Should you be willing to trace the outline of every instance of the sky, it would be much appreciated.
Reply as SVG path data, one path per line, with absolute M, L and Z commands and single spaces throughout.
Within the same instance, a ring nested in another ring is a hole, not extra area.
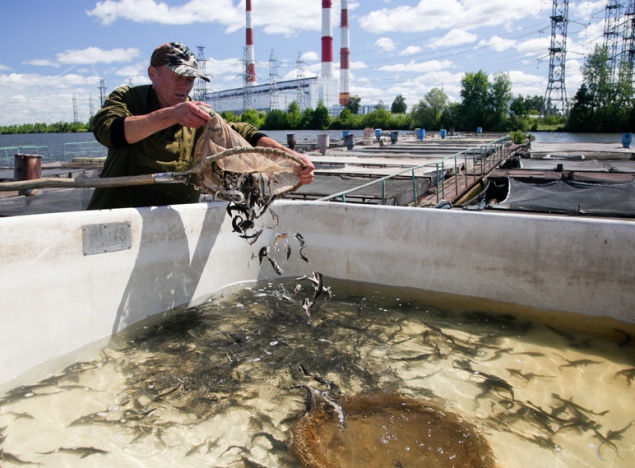
M 0 53 L 0 125 L 42 122 L 73 122 L 75 106 L 79 122 L 88 122 L 91 110 L 99 109 L 101 79 L 109 93 L 122 84 L 148 84 L 147 69 L 153 49 L 166 42 L 177 41 L 188 45 L 197 56 L 205 55 L 205 72 L 211 76 L 210 91 L 241 88 L 245 42 L 245 0 L 36 0 L 2 1 L 0 5 L 0 38 L 5 45 Z M 544 96 L 548 80 L 552 1 L 536 0 L 349 0 L 350 60 L 350 93 L 361 97 L 361 103 L 373 105 L 381 101 L 388 106 L 401 94 L 410 110 L 433 88 L 442 88 L 452 101 L 460 101 L 461 79 L 467 74 L 483 70 L 492 80 L 497 73 L 509 74 L 514 95 Z M 305 77 L 320 74 L 322 0 L 252 0 L 252 20 L 257 79 L 259 83 L 269 83 L 271 57 L 275 58 L 278 80 L 296 79 L 298 58 L 302 60 Z M 570 0 L 565 81 L 567 94 L 572 97 L 581 84 L 585 56 L 603 39 L 606 1 Z M 333 31 L 334 75 L 339 77 L 340 21 L 341 0 L 333 0 Z

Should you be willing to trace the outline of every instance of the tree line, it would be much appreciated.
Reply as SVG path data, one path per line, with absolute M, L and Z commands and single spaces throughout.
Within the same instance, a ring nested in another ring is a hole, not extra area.
M 43 123 L 32 123 L 17 125 L 0 126 L 0 134 L 19 134 L 42 133 L 76 133 L 89 131 L 89 123 L 73 122 L 59 122 L 49 124 Z

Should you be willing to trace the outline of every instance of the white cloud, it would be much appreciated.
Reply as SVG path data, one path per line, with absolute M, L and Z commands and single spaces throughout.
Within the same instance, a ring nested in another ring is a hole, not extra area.
M 312 62 L 319 61 L 320 57 L 317 52 L 311 51 L 304 53 L 300 56 L 303 61 Z
M 396 47 L 395 43 L 391 39 L 386 37 L 382 37 L 375 42 L 375 45 L 379 47 L 381 49 L 385 51 L 391 51 L 395 49 Z
M 422 48 L 418 46 L 408 46 L 408 47 L 400 52 L 399 55 L 404 56 L 408 56 L 417 54 L 421 52 Z
M 58 68 L 60 66 L 59 63 L 50 60 L 42 59 L 33 59 L 35 60 L 26 61 L 22 62 L 23 64 L 35 66 L 46 66 Z
M 421 62 L 412 61 L 406 64 L 399 64 L 383 66 L 379 68 L 381 71 L 392 72 L 400 72 L 404 71 L 411 72 L 430 72 L 449 68 L 453 65 L 450 61 L 444 60 L 445 61 L 431 60 L 433 61 Z
M 97 3 L 93 9 L 86 12 L 88 15 L 96 17 L 102 24 L 108 26 L 119 20 L 131 21 L 138 23 L 161 24 L 173 26 L 200 23 L 215 23 L 225 26 L 228 33 L 232 33 L 244 27 L 245 23 L 245 11 L 244 2 L 235 2 L 231 0 L 191 0 L 177 6 L 171 6 L 166 3 L 153 0 L 106 0 Z M 252 14 L 252 26 L 261 28 L 268 34 L 279 34 L 287 36 L 295 36 L 301 30 L 310 30 L 319 31 L 321 27 L 321 5 L 319 1 L 293 0 L 253 0 L 252 10 L 257 13 Z
M 512 3 L 508 0 L 491 0 L 487 1 L 477 0 L 447 0 L 440 2 L 433 0 L 420 0 L 418 4 L 413 6 L 400 6 L 373 11 L 359 19 L 362 29 L 379 34 L 389 32 L 420 32 L 438 29 L 450 29 L 454 28 L 473 29 L 488 26 L 504 25 L 510 21 L 517 20 L 530 16 L 537 16 L 539 12 L 535 0 L 516 0 Z
M 431 42 L 428 46 L 432 48 L 437 48 L 454 47 L 475 42 L 479 36 L 461 29 L 454 29 L 449 31 L 446 35 Z
M 57 54 L 57 60 L 62 63 L 67 64 L 89 64 L 104 63 L 127 62 L 131 61 L 139 56 L 139 50 L 135 48 L 104 50 L 96 47 L 87 47 L 89 48 L 78 50 L 70 50 Z
M 488 46 L 492 48 L 498 52 L 502 52 L 512 48 L 516 45 L 516 41 L 508 39 L 505 39 L 495 35 L 489 39 L 480 41 L 479 45 L 484 46 Z

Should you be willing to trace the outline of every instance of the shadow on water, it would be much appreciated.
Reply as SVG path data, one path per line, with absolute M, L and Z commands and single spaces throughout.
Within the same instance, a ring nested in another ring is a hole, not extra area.
M 156 208 L 164 211 L 172 221 L 166 222 L 166 216 L 158 217 L 144 216 L 140 234 L 138 257 L 120 301 L 112 331 L 114 335 L 123 330 L 139 319 L 145 317 L 143 310 L 153 310 L 148 303 L 148 291 L 152 291 L 157 303 L 172 304 L 172 308 L 192 300 L 217 237 L 208 233 L 218 232 L 223 219 L 213 215 L 216 210 L 207 210 L 203 219 L 201 231 L 207 234 L 198 238 L 194 253 L 190 251 L 187 237 L 179 212 L 167 207 Z M 156 236 L 166 245 L 161 252 L 162 259 L 161 268 L 149 269 L 146 265 L 156 263 L 157 251 L 155 247 L 151 249 L 145 246 L 156 245 Z M 170 231 L 166 231 L 166 226 L 170 226 Z M 131 313 L 136 315 L 131 318 Z

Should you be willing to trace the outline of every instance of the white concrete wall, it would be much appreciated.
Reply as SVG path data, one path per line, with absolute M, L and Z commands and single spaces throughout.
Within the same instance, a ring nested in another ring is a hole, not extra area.
M 635 269 L 635 222 L 599 220 L 320 203 L 278 202 L 272 207 L 281 220 L 277 229 L 268 229 L 252 247 L 234 233 L 223 206 L 201 204 L 153 209 L 136 209 L 29 216 L 0 219 L 0 343 L 0 384 L 8 382 L 34 367 L 106 337 L 144 318 L 198 300 L 229 284 L 275 276 L 267 262 L 261 268 L 256 255 L 261 246 L 271 244 L 277 232 L 302 233 L 308 245 L 309 266 L 297 257 L 285 267 L 285 276 L 295 276 L 318 270 L 328 277 L 409 287 L 496 300 L 550 310 L 610 317 L 635 323 Z M 132 249 L 93 255 L 83 255 L 83 226 L 130 221 Z M 271 218 L 265 215 L 264 223 L 271 226 Z

